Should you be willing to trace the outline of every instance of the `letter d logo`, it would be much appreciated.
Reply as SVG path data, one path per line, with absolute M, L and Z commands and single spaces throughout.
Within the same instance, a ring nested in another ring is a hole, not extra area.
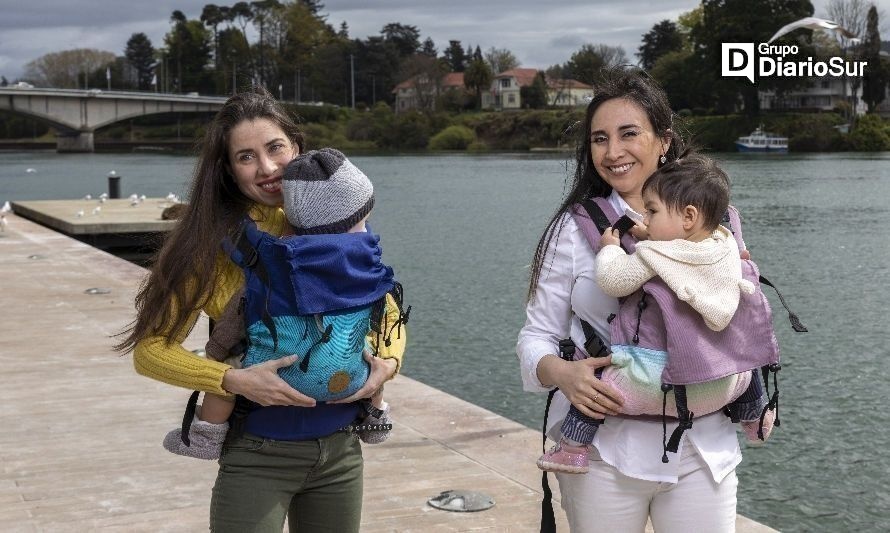
M 722 43 L 722 77 L 745 77 L 755 84 L 754 71 L 755 60 L 754 57 L 754 43 Z

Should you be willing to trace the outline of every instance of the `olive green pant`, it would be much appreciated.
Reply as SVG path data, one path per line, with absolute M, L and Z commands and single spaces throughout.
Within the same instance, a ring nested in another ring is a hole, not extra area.
M 353 433 L 339 432 L 319 439 L 303 441 L 276 441 L 247 434 L 227 439 L 219 463 L 220 467 L 212 494 L 210 516 L 210 530 L 217 533 L 270 532 L 280 533 L 287 515 L 290 533 L 321 532 L 349 533 L 359 531 L 361 517 L 363 460 L 360 443 Z

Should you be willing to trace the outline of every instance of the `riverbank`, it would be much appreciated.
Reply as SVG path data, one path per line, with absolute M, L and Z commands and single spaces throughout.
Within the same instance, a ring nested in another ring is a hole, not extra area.
M 6 429 L 0 437 L 0 458 L 5 466 L 0 476 L 0 529 L 7 531 L 198 531 L 206 528 L 216 463 L 171 456 L 160 447 L 161 437 L 179 421 L 188 392 L 135 375 L 130 358 L 111 352 L 112 335 L 125 326 L 132 314 L 132 297 L 145 270 L 13 214 L 6 232 L 0 234 L 0 274 L 6 287 L 4 320 L 0 322 L 2 381 L 0 400 L 4 406 L 0 421 Z M 389 440 L 381 445 L 365 447 L 365 498 L 362 531 L 537 531 L 541 499 L 540 474 L 533 463 L 540 450 L 540 433 L 401 375 L 386 386 L 396 428 Z M 472 513 L 445 512 L 427 505 L 427 499 L 449 489 L 481 491 L 497 501 L 491 510 Z M 207 321 L 201 321 L 185 344 L 197 349 L 206 342 Z M 765 533 L 773 530 L 740 516 L 737 523 L 739 533 Z M 556 509 L 559 531 L 568 529 L 557 502 Z
M 395 113 L 383 102 L 370 109 L 355 110 L 333 106 L 303 106 L 287 105 L 291 113 L 302 121 L 309 148 L 333 146 L 348 153 L 431 151 L 510 152 L 536 150 L 558 150 L 577 144 L 585 112 L 584 108 L 453 113 L 412 111 Z M 697 146 L 709 151 L 735 151 L 734 141 L 760 127 L 789 138 L 789 149 L 793 152 L 890 151 L 890 123 L 875 115 L 859 117 L 850 134 L 842 132 L 849 126 L 841 115 L 830 112 L 816 113 L 769 113 L 756 117 L 740 115 L 692 115 L 684 109 L 673 125 Z M 206 118 L 175 114 L 143 117 L 111 125 L 96 132 L 95 143 L 98 151 L 166 150 L 190 151 L 203 132 Z M 27 123 L 14 130 L 29 137 L 0 141 L 0 148 L 29 149 L 54 148 L 55 139 L 46 128 L 32 135 Z

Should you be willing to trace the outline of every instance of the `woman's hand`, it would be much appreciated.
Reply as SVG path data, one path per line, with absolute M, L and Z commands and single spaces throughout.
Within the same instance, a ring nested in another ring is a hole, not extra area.
M 595 376 L 595 369 L 611 365 L 611 356 L 596 358 L 589 358 L 578 361 L 565 361 L 556 356 L 546 356 L 539 364 L 539 377 L 549 376 L 545 383 L 555 384 L 576 408 L 585 415 L 597 419 L 601 419 L 608 415 L 615 415 L 620 413 L 620 408 L 623 401 L 619 392 L 610 385 L 604 383 Z
M 384 359 L 377 357 L 365 350 L 363 355 L 365 360 L 370 364 L 370 374 L 365 384 L 354 394 L 346 398 L 328 403 L 348 403 L 367 398 L 371 398 L 383 385 L 388 380 L 395 374 L 397 366 L 396 360 L 391 358 Z
M 222 385 L 225 390 L 231 393 L 238 394 L 263 406 L 278 405 L 291 406 L 314 407 L 317 401 L 303 394 L 292 387 L 278 375 L 278 369 L 292 365 L 298 360 L 298 356 L 292 355 L 240 369 L 230 368 L 224 375 Z

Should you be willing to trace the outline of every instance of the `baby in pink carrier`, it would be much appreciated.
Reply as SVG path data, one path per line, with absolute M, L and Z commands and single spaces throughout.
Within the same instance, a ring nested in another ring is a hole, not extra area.
M 760 444 L 770 435 L 776 412 L 767 402 L 757 369 L 778 362 L 778 348 L 772 328 L 771 310 L 758 285 L 759 272 L 751 261 L 742 261 L 734 235 L 719 223 L 729 207 L 729 179 L 712 160 L 694 153 L 662 167 L 645 182 L 642 191 L 646 212 L 643 220 L 649 240 L 637 242 L 632 254 L 624 252 L 618 231 L 609 226 L 599 238 L 600 249 L 596 257 L 596 280 L 607 295 L 622 299 L 619 312 L 610 318 L 612 364 L 598 376 L 621 393 L 623 415 L 662 415 L 681 420 L 668 445 L 666 433 L 663 461 L 667 462 L 667 451 L 674 451 L 683 431 L 692 427 L 692 414 L 703 415 L 723 409 L 741 424 L 750 444 Z M 589 418 L 573 406 L 562 425 L 560 442 L 537 461 L 542 470 L 570 473 L 587 472 L 587 454 L 601 420 Z

